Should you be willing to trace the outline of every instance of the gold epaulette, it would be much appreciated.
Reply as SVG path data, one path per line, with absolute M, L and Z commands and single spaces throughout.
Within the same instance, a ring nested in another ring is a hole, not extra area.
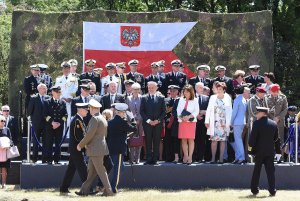
M 67 121 L 66 117 L 63 117 L 62 120 L 66 122 Z
M 51 118 L 50 116 L 47 116 L 46 119 L 47 123 Z

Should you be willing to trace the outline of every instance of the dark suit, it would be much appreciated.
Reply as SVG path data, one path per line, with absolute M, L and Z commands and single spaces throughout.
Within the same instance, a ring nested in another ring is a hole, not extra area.
M 101 108 L 101 112 L 102 112 L 106 109 L 110 109 L 111 107 L 111 94 L 107 94 L 102 97 L 100 102 L 102 106 Z M 125 99 L 124 99 L 123 95 L 116 93 L 115 96 L 114 103 L 125 103 Z
M 259 74 L 255 80 L 254 77 L 252 75 L 248 75 L 250 76 L 245 77 L 245 82 L 247 83 L 251 83 L 252 85 L 250 86 L 251 90 L 251 94 L 255 94 L 256 92 L 256 87 L 263 83 L 264 83 L 264 77 L 260 75 Z
M 86 180 L 87 176 L 87 167 L 85 163 L 83 155 L 83 151 L 78 151 L 77 148 L 78 143 L 83 139 L 85 130 L 86 130 L 86 126 L 84 122 L 81 117 L 77 114 L 76 114 L 71 121 L 70 126 L 69 150 L 70 154 L 68 166 L 68 167 L 66 172 L 61 186 L 60 189 L 61 192 L 66 192 L 70 186 L 76 171 L 77 170 L 80 177 L 82 183 Z
M 31 118 L 34 133 L 37 138 L 37 140 L 41 140 L 39 139 L 42 138 L 42 146 L 43 144 L 42 150 L 43 148 L 42 157 L 42 161 L 45 162 L 46 137 L 45 128 L 45 120 L 44 116 L 45 110 L 45 105 L 46 101 L 50 99 L 50 96 L 46 95 L 44 96 L 44 100 L 42 103 L 41 96 L 38 94 L 31 97 L 29 102 L 28 109 L 28 114 Z M 35 161 L 39 160 L 38 159 L 38 144 L 35 138 L 35 137 L 32 138 L 33 146 L 33 156 L 32 160 Z
M 251 190 L 253 194 L 258 194 L 258 187 L 260 175 L 262 164 L 264 164 L 268 180 L 269 186 L 269 191 L 272 195 L 276 192 L 275 185 L 275 176 L 274 157 L 274 153 L 280 153 L 280 145 L 278 135 L 278 129 L 275 121 L 271 120 L 266 117 L 262 117 L 262 118 L 254 122 L 249 140 L 249 145 L 252 149 L 251 151 L 255 156 L 255 165 L 252 177 L 251 184 Z
M 158 85 L 158 91 L 159 91 L 164 95 L 166 96 L 167 94 L 167 87 L 168 87 L 165 82 L 165 79 L 159 75 L 153 76 L 152 74 L 148 76 L 145 79 L 145 93 L 148 93 L 148 89 L 147 86 L 148 82 L 153 81 L 157 83 Z
M 170 72 L 166 74 L 166 78 L 165 81 L 166 79 L 165 83 L 166 81 L 166 86 L 175 85 L 179 86 L 181 90 L 186 84 L 186 82 L 187 78 L 185 74 L 181 72 L 178 72 L 178 74 L 176 77 L 175 74 L 172 72 Z
M 118 115 L 116 115 L 112 120 L 108 121 L 107 140 L 108 147 L 109 149 L 109 153 L 113 162 L 114 166 L 113 167 L 113 176 L 111 182 L 111 186 L 114 193 L 118 193 L 118 185 L 120 178 L 120 172 L 123 170 L 124 166 L 123 162 L 123 158 L 126 153 L 127 147 L 127 136 L 128 132 L 135 132 L 137 129 L 135 124 L 130 124 L 124 119 L 123 119 Z
M 201 120 L 199 120 L 197 119 L 196 129 L 195 142 L 195 148 L 193 156 L 194 160 L 198 161 L 202 161 L 204 159 L 205 161 L 209 161 L 211 156 L 211 152 L 209 136 L 207 134 L 207 129 L 206 129 L 204 121 L 205 121 L 205 114 Z M 209 98 L 209 97 L 204 95 L 200 95 L 199 97 L 198 95 L 199 110 L 206 110 L 208 106 Z
M 132 80 L 135 82 L 139 83 L 141 86 L 141 90 L 144 94 L 145 88 L 145 79 L 143 74 L 136 72 L 135 72 L 133 76 L 132 72 L 130 72 L 125 76 L 127 76 L 127 80 L 131 79 Z
M 101 79 L 99 74 L 93 72 L 90 76 L 89 73 L 85 72 L 87 73 L 82 73 L 80 76 L 79 81 L 80 79 L 79 83 L 80 82 L 79 84 L 81 84 L 81 80 L 85 79 L 89 79 L 93 82 L 95 83 L 96 87 L 96 93 L 97 91 L 100 95 L 101 89 Z M 80 93 L 80 87 L 78 87 L 79 95 Z
M 140 111 L 143 121 L 143 126 L 145 134 L 146 140 L 147 159 L 147 163 L 156 163 L 159 157 L 159 147 L 162 129 L 162 125 L 166 112 L 164 97 L 162 96 L 155 95 L 154 101 L 148 94 L 142 97 L 141 102 Z M 160 121 L 160 123 L 154 126 L 152 126 L 146 121 L 150 119 L 151 121 L 158 120 Z M 153 150 L 153 155 L 152 153 Z
M 90 96 L 86 97 L 86 101 L 83 100 L 81 96 L 79 96 L 74 98 L 73 97 L 71 104 L 71 116 L 74 116 L 77 112 L 77 108 L 76 103 L 88 103 L 91 98 Z M 91 117 L 90 113 L 88 112 L 87 116 L 83 118 L 85 125 L 88 125 L 89 121 Z
M 211 88 L 211 79 L 207 78 L 203 78 L 203 80 L 201 81 L 200 80 L 198 76 L 190 78 L 188 84 L 192 85 L 195 90 L 195 87 L 196 83 L 201 82 L 206 86 L 210 88 Z
M 226 76 L 224 76 L 224 78 L 217 77 L 213 79 L 211 86 L 212 88 L 212 86 L 215 81 L 224 82 L 225 82 L 226 86 L 227 86 L 226 93 L 227 93 L 233 97 L 234 95 L 233 81 L 232 78 L 230 78 Z
M 15 145 L 17 145 L 19 142 L 19 134 L 18 123 L 17 119 L 13 116 L 9 115 L 6 121 L 7 121 L 6 123 L 6 127 L 8 127 L 10 131 L 12 140 Z
M 52 153 L 53 147 L 53 141 L 55 144 L 55 148 L 54 161 L 57 162 L 59 161 L 61 152 L 60 149 L 59 145 L 62 139 L 64 127 L 64 123 L 66 122 L 68 114 L 67 113 L 65 101 L 59 100 L 56 103 L 53 98 L 50 99 L 46 101 L 45 102 L 45 116 L 44 114 L 46 121 L 46 148 L 47 146 L 46 153 L 46 158 L 47 162 L 51 163 L 53 159 Z M 52 124 L 52 123 L 53 122 L 59 122 L 60 124 L 59 128 L 53 129 Z

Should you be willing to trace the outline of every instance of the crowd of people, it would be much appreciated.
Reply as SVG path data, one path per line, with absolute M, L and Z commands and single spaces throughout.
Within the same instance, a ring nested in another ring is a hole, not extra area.
M 189 79 L 183 72 L 184 66 L 180 60 L 171 61 L 172 72 L 164 72 L 165 61 L 161 60 L 151 64 L 151 74 L 146 76 L 138 72 L 139 61 L 135 59 L 128 62 L 129 72 L 125 74 L 126 62 L 106 64 L 107 76 L 101 76 L 103 68 L 95 68 L 96 60 L 90 59 L 85 61 L 86 72 L 81 74 L 76 73 L 78 62 L 74 59 L 61 63 L 62 75 L 56 78 L 54 83 L 50 75 L 46 73 L 47 65 L 43 64 L 36 64 L 31 66 L 31 75 L 25 78 L 23 84 L 26 95 L 25 102 L 25 110 L 32 123 L 32 130 L 33 154 L 31 158 L 34 163 L 38 161 L 38 150 L 42 148 L 42 163 L 59 163 L 61 155 L 60 147 L 65 133 L 69 138 L 70 159 L 67 173 L 60 192 L 67 192 L 75 170 L 79 171 L 80 179 L 84 182 L 79 195 L 85 195 L 89 193 L 92 184 L 91 180 L 98 174 L 100 178 L 98 188 L 104 188 L 105 195 L 110 195 L 118 191 L 119 172 L 122 168 L 123 161 L 127 160 L 132 164 L 139 164 L 141 160 L 145 160 L 144 165 L 157 165 L 159 161 L 187 164 L 198 163 L 222 164 L 227 161 L 236 164 L 243 164 L 250 161 L 248 150 L 248 142 L 252 127 L 256 119 L 257 107 L 263 107 L 268 108 L 268 116 L 276 122 L 278 128 L 281 147 L 286 146 L 286 139 L 290 139 L 286 128 L 295 122 L 296 106 L 288 106 L 287 98 L 281 91 L 272 72 L 267 72 L 260 76 L 260 65 L 249 65 L 250 76 L 242 70 L 237 70 L 232 78 L 226 76 L 226 67 L 219 65 L 214 68 L 217 73 L 217 77 L 211 79 L 210 74 L 211 68 L 207 65 L 201 65 L 196 68 L 196 76 Z M 107 178 L 107 174 L 112 168 L 115 175 L 111 187 Z M 95 142 L 102 144 L 104 148 L 94 149 L 89 143 L 95 138 Z M 83 160 L 84 149 L 89 159 L 88 172 Z M 278 161 L 287 160 L 286 149 L 282 148 L 281 156 Z M 109 159 L 102 157 L 100 162 L 105 166 L 99 166 L 98 154 L 105 156 L 110 155 Z M 101 117 L 94 118 L 97 113 L 103 113 Z M 119 117 L 129 123 L 123 125 Z M 1 167 L 6 167 L 9 162 L 5 165 L 0 162 Z M 107 173 L 99 174 L 106 168 Z M 113 168 L 108 167 L 111 161 Z M 2 108 L 4 117 L 6 110 Z

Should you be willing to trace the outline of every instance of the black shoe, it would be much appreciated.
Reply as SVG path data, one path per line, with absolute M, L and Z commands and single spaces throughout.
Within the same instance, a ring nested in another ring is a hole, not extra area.
M 231 163 L 234 164 L 236 164 L 240 161 L 236 160 L 235 160 Z
M 274 197 L 276 194 L 276 190 L 272 191 L 269 191 L 270 195 L 268 196 Z
M 66 194 L 71 193 L 69 190 L 60 190 L 60 194 Z
M 48 161 L 47 163 L 48 165 L 52 165 L 52 162 Z
M 143 163 L 145 164 L 143 165 L 151 165 L 151 162 L 147 161 Z
M 100 192 L 96 191 L 92 191 L 88 193 L 90 194 L 88 195 L 95 195 Z
M 160 164 L 156 161 L 154 161 L 150 163 L 152 164 L 150 165 L 158 165 Z
M 75 192 L 76 195 L 81 196 L 86 196 L 88 195 L 81 193 L 83 192 Z
M 251 190 L 252 193 L 255 197 L 259 192 L 259 190 Z
M 217 164 L 217 162 L 215 161 L 210 161 L 209 164 Z

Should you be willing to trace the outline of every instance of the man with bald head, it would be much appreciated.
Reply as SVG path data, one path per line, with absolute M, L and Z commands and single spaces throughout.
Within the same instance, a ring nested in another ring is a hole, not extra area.
M 144 165 L 156 165 L 159 157 L 159 147 L 162 129 L 162 123 L 164 118 L 166 114 L 166 110 L 165 106 L 164 97 L 158 94 L 157 91 L 158 87 L 156 82 L 150 81 L 147 86 L 148 88 L 148 94 L 144 95 L 141 100 L 140 112 L 143 120 L 143 125 L 144 131 L 146 138 L 146 146 L 147 160 Z

